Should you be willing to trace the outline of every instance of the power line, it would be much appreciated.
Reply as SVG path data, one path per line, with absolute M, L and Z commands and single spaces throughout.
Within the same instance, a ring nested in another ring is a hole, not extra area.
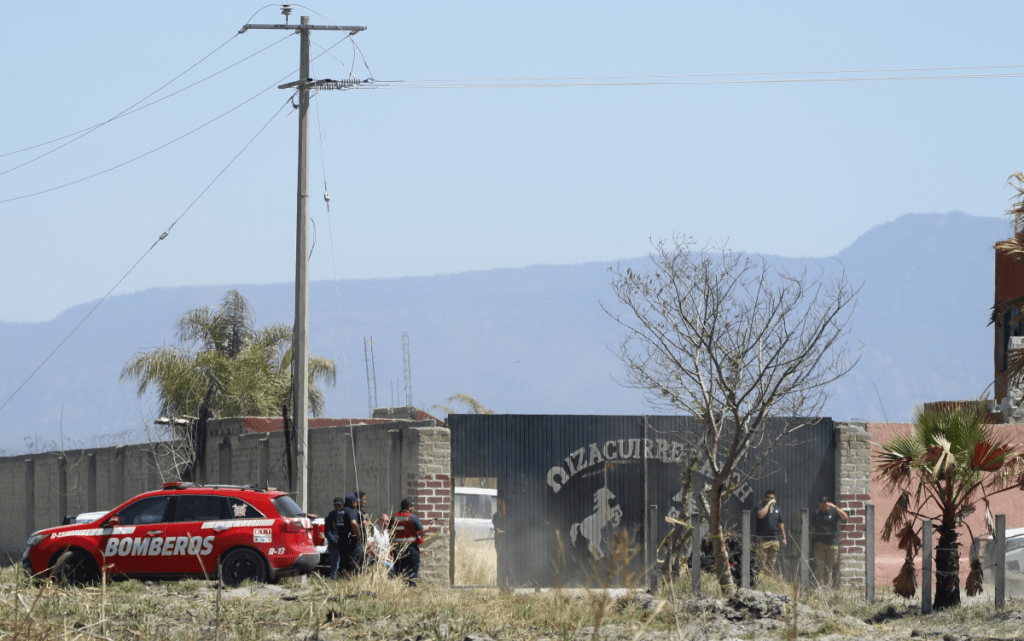
M 174 82 L 210 57 L 229 43 L 240 34 L 236 33 L 219 46 L 182 72 L 115 116 L 105 121 L 78 131 L 41 143 L 17 150 L 0 154 L 0 158 L 31 150 L 40 147 L 80 134 L 86 134 L 108 123 L 157 103 L 192 87 L 221 73 L 278 44 L 292 34 L 223 69 L 185 88 L 138 109 L 134 108 Z M 266 5 L 250 16 L 249 20 L 261 11 L 274 5 Z
M 240 64 L 282 42 L 293 34 L 289 34 L 280 40 L 226 67 L 185 87 L 154 101 L 135 108 L 131 107 L 106 121 L 80 131 L 78 136 L 64 144 L 20 164 L 0 172 L 0 176 L 4 175 L 32 163 L 57 151 L 73 143 L 109 123 L 136 113 L 190 89 Z M 139 102 L 135 103 L 134 107 L 159 91 L 188 71 L 181 74 L 164 85 Z M 14 154 L 19 152 L 11 152 L 3 156 Z M 31 149 L 42 145 L 37 145 L 27 149 Z M 69 137 L 66 136 L 58 140 Z M 73 136 L 77 134 L 69 134 Z
M 198 61 L 170 80 L 146 96 L 108 120 L 67 135 L 42 143 L 11 152 L 0 154 L 0 157 L 5 157 L 40 147 L 74 136 L 79 137 L 49 152 L 6 171 L 2 173 L 7 173 L 19 167 L 34 161 L 67 145 L 101 127 L 128 114 L 131 110 L 163 89 L 200 64 L 236 38 L 240 34 L 236 34 Z
M 923 80 L 952 80 L 1018 78 L 1024 77 L 1024 72 L 1015 73 L 895 76 L 808 78 L 725 79 L 721 80 L 660 80 L 655 76 L 637 76 L 630 80 L 581 79 L 564 81 L 558 78 L 540 79 L 536 81 L 455 79 L 449 80 L 407 80 L 369 81 L 353 87 L 355 89 L 462 89 L 485 88 L 537 88 L 635 86 L 682 86 L 727 85 L 802 84 Z M 418 84 L 414 83 L 435 83 L 431 84 Z
M 0 407 L 1 412 L 10 402 L 52 357 L 110 296 L 116 289 L 153 250 L 159 242 L 165 239 L 173 228 L 193 207 L 213 185 L 270 124 L 290 103 L 291 97 L 289 98 L 213 179 L 128 270 L 89 311 L 51 352 L 43 360 Z
M 292 71 L 241 103 L 205 123 L 166 143 L 128 160 L 88 176 L 40 191 L 0 200 L 0 204 L 11 202 L 52 192 L 68 187 L 102 175 L 148 156 L 187 137 L 235 111 L 276 86 L 284 80 L 293 75 L 296 71 Z M 351 37 L 347 36 L 314 58 L 314 60 L 327 53 L 334 47 Z
M 696 78 L 713 77 L 760 76 L 850 74 L 859 73 L 896 73 L 930 71 L 974 70 L 991 69 L 1024 69 L 1024 65 L 991 65 L 983 66 L 924 67 L 840 70 L 820 70 L 761 72 L 734 72 L 683 74 L 649 75 L 595 76 L 537 77 L 489 78 L 401 80 L 406 83 L 431 82 L 498 82 L 572 80 L 579 81 L 602 80 L 641 79 Z
M 48 193 L 68 187 L 102 175 L 146 157 L 171 145 L 183 139 L 217 121 L 235 111 L 276 86 L 276 82 L 223 113 L 195 128 L 159 146 L 123 162 L 82 178 L 43 190 L 6 199 L 0 200 L 0 204 L 11 202 Z

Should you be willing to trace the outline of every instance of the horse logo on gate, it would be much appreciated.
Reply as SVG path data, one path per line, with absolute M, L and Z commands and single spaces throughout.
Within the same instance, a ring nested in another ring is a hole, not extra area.
M 600 559 L 604 557 L 604 539 L 603 532 L 606 527 L 610 530 L 618 526 L 623 516 L 623 511 L 620 505 L 611 506 L 611 502 L 617 497 L 606 487 L 602 487 L 594 493 L 594 513 L 579 522 L 572 525 L 570 529 L 570 541 L 574 547 L 578 536 L 581 532 L 587 541 L 590 553 L 596 558 Z

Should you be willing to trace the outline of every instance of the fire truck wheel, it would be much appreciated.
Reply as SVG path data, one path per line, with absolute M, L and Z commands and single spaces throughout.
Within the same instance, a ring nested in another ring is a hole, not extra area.
M 98 570 L 92 557 L 82 550 L 74 549 L 66 552 L 60 556 L 53 568 L 52 575 L 59 585 L 80 586 L 95 583 L 98 579 Z
M 264 584 L 267 580 L 267 570 L 266 565 L 260 554 L 253 550 L 246 548 L 237 548 L 228 552 L 221 561 L 223 584 L 233 587 L 237 586 L 246 581 L 251 581 Z

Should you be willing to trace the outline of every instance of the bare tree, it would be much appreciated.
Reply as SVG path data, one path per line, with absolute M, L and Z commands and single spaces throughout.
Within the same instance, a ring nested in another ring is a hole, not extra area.
M 829 394 L 828 386 L 847 373 L 860 358 L 850 361 L 845 339 L 859 290 L 850 286 L 844 272 L 834 279 L 772 269 L 764 258 L 734 253 L 724 246 L 719 251 L 693 251 L 693 238 L 681 236 L 655 243 L 651 257 L 653 272 L 643 274 L 612 267 L 614 294 L 627 311 L 604 310 L 624 329 L 617 351 L 625 366 L 624 385 L 646 391 L 645 399 L 653 408 L 694 415 L 702 426 L 684 470 L 684 483 L 698 472 L 707 477 L 704 488 L 693 487 L 709 518 L 709 536 L 714 543 L 716 572 L 723 590 L 733 590 L 722 523 L 722 506 L 735 490 L 752 478 L 774 447 L 787 435 L 818 420 Z M 771 426 L 768 418 L 787 417 Z

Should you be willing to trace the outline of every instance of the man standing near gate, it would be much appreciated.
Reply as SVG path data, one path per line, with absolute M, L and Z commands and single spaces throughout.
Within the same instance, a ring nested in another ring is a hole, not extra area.
M 838 559 L 840 523 L 846 523 L 848 516 L 844 511 L 833 503 L 829 502 L 828 497 L 822 497 L 819 502 L 817 510 L 812 514 L 810 521 L 810 532 L 812 537 L 813 557 L 815 561 L 814 575 L 819 587 L 828 588 L 832 586 L 834 569 Z
M 771 577 L 775 576 L 776 563 L 780 549 L 780 544 L 784 548 L 787 544 L 785 528 L 781 514 L 777 507 L 776 496 L 774 490 L 769 490 L 765 493 L 763 503 L 756 513 L 755 544 L 761 572 Z
M 415 587 L 420 565 L 420 554 L 419 545 L 424 542 L 423 533 L 425 529 L 420 520 L 413 512 L 417 506 L 411 498 L 405 498 L 401 500 L 400 511 L 395 513 L 391 520 L 394 527 L 394 542 L 397 547 L 396 559 L 392 567 L 392 574 L 404 579 L 409 586 Z

